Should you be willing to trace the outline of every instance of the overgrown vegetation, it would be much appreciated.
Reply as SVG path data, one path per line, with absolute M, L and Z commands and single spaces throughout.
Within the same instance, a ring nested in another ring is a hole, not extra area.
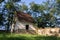
M 3 33 L 2 35 L 0 32 L 0 40 L 60 40 L 60 37 L 52 36 L 40 36 L 36 35 L 24 34 L 12 34 L 12 35 L 8 33 L 8 34 Z

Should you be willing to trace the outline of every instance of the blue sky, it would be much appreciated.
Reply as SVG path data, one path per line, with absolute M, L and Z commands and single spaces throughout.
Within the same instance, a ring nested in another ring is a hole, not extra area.
M 42 4 L 40 3 L 47 1 L 45 0 L 22 0 L 20 1 L 25 2 L 26 5 L 30 5 L 28 4 L 33 1 L 38 4 Z

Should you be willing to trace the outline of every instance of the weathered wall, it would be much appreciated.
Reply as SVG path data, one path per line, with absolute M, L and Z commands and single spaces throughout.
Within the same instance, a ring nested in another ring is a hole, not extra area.
M 17 21 L 15 26 L 15 30 L 20 29 L 26 29 L 26 25 L 29 25 L 29 30 L 36 30 L 32 23 L 25 22 L 21 22 Z

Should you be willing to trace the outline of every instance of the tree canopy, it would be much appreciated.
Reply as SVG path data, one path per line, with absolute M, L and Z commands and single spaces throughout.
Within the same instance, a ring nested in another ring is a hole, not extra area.
M 4 5 L 3 8 L 1 8 L 1 10 L 0 10 L 0 25 L 3 24 L 6 25 L 3 23 L 5 20 L 7 23 L 6 24 L 8 26 L 12 25 L 13 23 L 17 22 L 15 20 L 17 17 L 16 17 L 16 11 L 22 11 L 23 13 L 24 11 L 33 17 L 35 21 L 35 24 L 38 25 L 39 27 L 42 27 L 42 26 L 52 26 L 53 25 L 55 26 L 56 25 L 56 17 L 60 15 L 60 0 L 48 0 L 46 2 L 43 2 L 42 4 L 37 4 L 35 2 L 31 2 L 29 6 L 27 6 L 25 3 L 23 3 L 21 5 L 17 3 L 20 2 L 21 0 L 7 0 L 7 2 L 5 2 L 5 0 L 0 0 L 0 5 L 1 3 L 4 2 Z M 7 16 L 5 18 L 3 16 Z M 5 13 L 7 13 L 6 15 Z M 3 13 L 1 14 L 1 13 Z M 3 4 L 2 5 L 3 5 Z M 1 11 L 2 11 L 2 12 Z

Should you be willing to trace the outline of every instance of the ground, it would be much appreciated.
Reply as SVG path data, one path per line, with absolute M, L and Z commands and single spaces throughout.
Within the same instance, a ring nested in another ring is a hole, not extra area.
M 52 36 L 45 36 L 37 35 L 25 34 L 18 34 L 12 33 L 14 34 L 6 33 L 0 33 L 0 40 L 60 40 L 60 37 Z

